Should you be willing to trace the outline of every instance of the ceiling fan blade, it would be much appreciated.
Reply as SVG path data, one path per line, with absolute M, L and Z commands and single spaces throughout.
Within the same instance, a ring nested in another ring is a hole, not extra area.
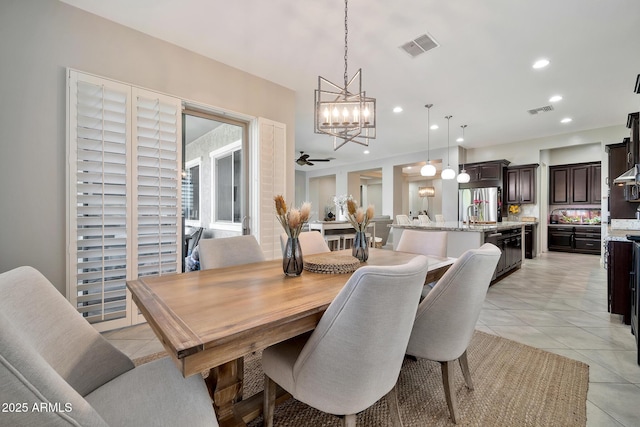
M 323 162 L 327 162 L 331 160 L 331 159 L 326 158 L 328 159 L 306 159 L 309 161 Z
M 307 161 L 306 164 L 306 165 L 311 166 L 315 165 L 311 162 Z

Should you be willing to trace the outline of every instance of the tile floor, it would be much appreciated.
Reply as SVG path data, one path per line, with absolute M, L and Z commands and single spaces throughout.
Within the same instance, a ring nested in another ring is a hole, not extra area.
M 622 324 L 617 316 L 611 316 L 607 311 L 606 271 L 601 267 L 598 256 L 553 252 L 544 254 L 532 260 L 526 260 L 522 268 L 490 288 L 477 326 L 478 330 L 501 336 L 587 363 L 590 367 L 590 380 L 587 407 L 587 427 L 623 427 L 640 426 L 640 367 L 636 363 L 635 341 L 628 326 Z M 139 325 L 134 327 L 103 333 L 106 338 L 130 357 L 134 358 L 163 350 L 148 325 Z

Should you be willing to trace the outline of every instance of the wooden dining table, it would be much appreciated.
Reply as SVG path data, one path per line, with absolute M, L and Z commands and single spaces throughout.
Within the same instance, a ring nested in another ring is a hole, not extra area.
M 209 371 L 206 381 L 221 426 L 241 426 L 260 415 L 262 410 L 262 394 L 243 399 L 243 356 L 314 329 L 328 306 L 345 284 L 351 274 L 323 274 L 304 271 L 299 277 L 284 276 L 281 259 L 230 267 L 170 275 L 143 277 L 126 282 L 134 301 L 176 365 L 185 377 Z M 415 254 L 371 248 L 368 261 L 360 265 L 402 265 L 414 258 Z M 452 258 L 428 257 L 429 266 L 425 284 L 437 280 L 453 262 Z M 351 254 L 348 250 L 331 252 L 339 256 Z

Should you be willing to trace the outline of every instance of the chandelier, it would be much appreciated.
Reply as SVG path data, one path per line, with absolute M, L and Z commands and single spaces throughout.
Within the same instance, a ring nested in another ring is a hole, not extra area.
M 369 139 L 376 139 L 376 99 L 367 97 L 362 88 L 361 80 L 362 70 L 358 70 L 349 81 L 347 66 L 348 47 L 347 43 L 348 35 L 347 15 L 348 9 L 348 0 L 345 0 L 345 14 L 344 25 L 345 29 L 344 48 L 344 86 L 340 87 L 319 75 L 318 80 L 318 88 L 315 92 L 314 132 L 317 133 L 330 135 L 334 137 L 334 151 L 351 141 L 365 146 L 369 146 Z
M 428 104 L 424 107 L 426 107 L 428 112 L 427 129 L 427 160 L 426 164 L 422 167 L 420 172 L 422 176 L 427 176 L 431 177 L 436 175 L 436 170 L 435 166 L 431 164 L 430 159 L 430 141 L 429 137 L 430 131 L 430 109 L 434 104 Z

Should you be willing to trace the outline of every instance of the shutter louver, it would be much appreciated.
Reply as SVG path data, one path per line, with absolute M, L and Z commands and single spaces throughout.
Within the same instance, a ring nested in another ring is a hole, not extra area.
M 137 194 L 137 276 L 156 275 L 177 272 L 182 268 L 180 260 L 182 249 L 177 243 L 179 238 L 181 221 L 180 181 L 178 172 L 181 168 L 179 150 L 179 132 L 181 128 L 181 112 L 179 102 L 172 98 L 165 100 L 156 95 L 135 88 L 136 118 L 135 135 Z
M 73 155 L 77 172 L 70 177 L 71 195 L 75 208 L 74 227 L 71 234 L 74 238 L 71 249 L 72 255 L 76 261 L 72 275 L 74 279 L 75 291 L 71 298 L 79 312 L 91 323 L 127 317 L 127 296 L 126 292 L 128 239 L 127 232 L 127 181 L 128 169 L 127 146 L 129 97 L 127 90 L 119 85 L 98 84 L 74 79 L 71 83 L 77 95 L 75 106 L 75 117 L 71 117 L 71 122 L 75 125 L 71 128 Z

